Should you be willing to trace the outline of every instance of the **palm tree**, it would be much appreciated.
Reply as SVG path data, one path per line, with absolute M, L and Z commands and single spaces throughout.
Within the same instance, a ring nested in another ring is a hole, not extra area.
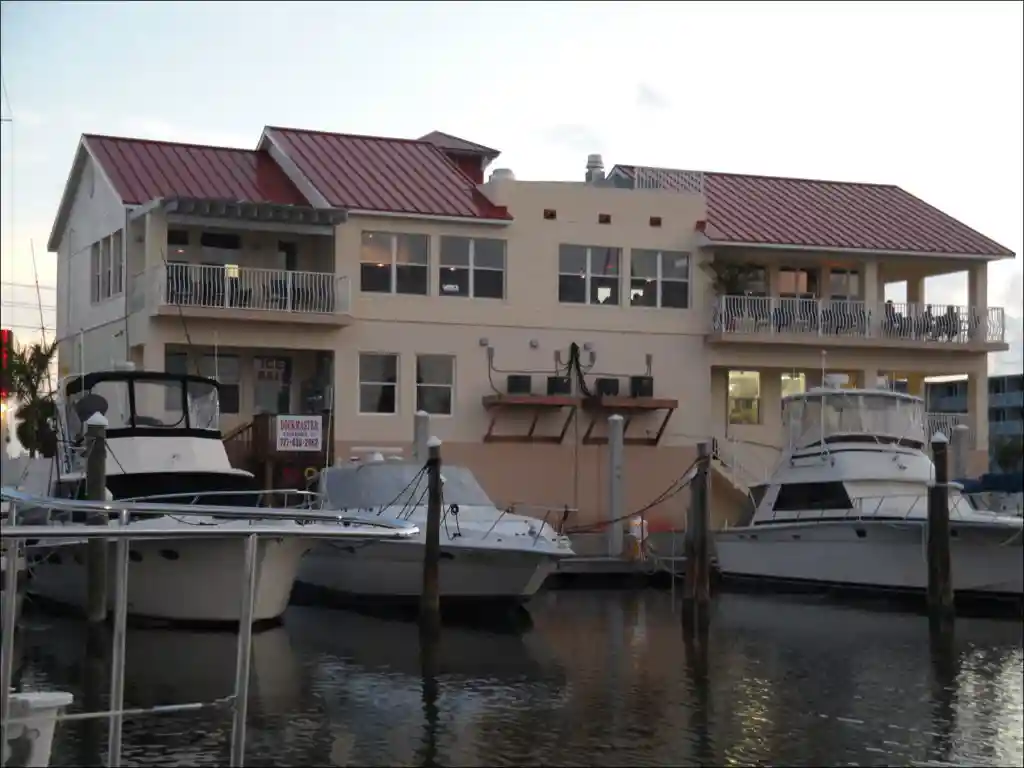
M 56 455 L 57 440 L 53 426 L 56 410 L 50 377 L 52 364 L 57 350 L 57 343 L 38 342 L 14 350 L 9 364 L 13 399 L 15 400 L 17 424 L 15 432 L 19 441 L 32 457 L 39 455 L 48 458 Z

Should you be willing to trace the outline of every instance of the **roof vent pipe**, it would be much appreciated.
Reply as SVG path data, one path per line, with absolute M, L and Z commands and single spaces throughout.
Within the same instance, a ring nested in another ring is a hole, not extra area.
M 489 182 L 510 181 L 514 181 L 515 177 L 513 171 L 507 168 L 495 168 L 492 172 L 489 178 Z
M 591 184 L 599 182 L 605 179 L 603 160 L 601 154 L 589 154 L 587 160 L 585 180 L 587 184 Z

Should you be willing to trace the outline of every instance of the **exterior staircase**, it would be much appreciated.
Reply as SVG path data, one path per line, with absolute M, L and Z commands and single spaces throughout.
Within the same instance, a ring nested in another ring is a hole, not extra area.
M 767 483 L 782 451 L 778 448 L 768 445 L 718 437 L 713 443 L 712 466 L 712 490 L 718 517 L 722 517 L 730 524 L 747 524 L 752 517 L 760 496 L 752 490 Z

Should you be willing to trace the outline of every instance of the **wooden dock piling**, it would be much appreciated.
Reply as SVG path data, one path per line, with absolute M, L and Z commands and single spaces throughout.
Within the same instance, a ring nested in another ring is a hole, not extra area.
M 691 504 L 688 512 L 685 539 L 685 572 L 683 589 L 684 619 L 704 616 L 710 601 L 710 545 L 709 538 L 710 518 L 708 485 L 710 481 L 709 467 L 710 445 L 706 441 L 697 444 L 696 472 L 691 482 Z
M 933 623 L 947 624 L 955 617 L 955 608 L 952 581 L 951 550 L 951 534 L 949 512 L 949 442 L 943 433 L 937 431 L 930 442 L 935 470 L 935 481 L 928 491 L 927 562 L 927 597 L 929 617 Z
M 434 635 L 440 628 L 439 574 L 440 546 L 440 533 L 442 510 L 441 441 L 434 436 L 427 441 L 428 455 L 426 464 L 428 484 L 428 503 L 423 566 L 423 574 L 419 614 L 421 632 Z
M 106 459 L 107 455 L 106 436 L 108 421 L 102 413 L 96 412 L 86 420 L 86 494 L 88 501 L 106 501 Z M 108 609 L 108 543 L 100 539 L 90 539 L 87 543 L 87 618 L 88 624 L 101 624 L 106 621 Z M 86 523 L 93 525 L 108 525 L 108 518 L 102 514 L 90 514 Z

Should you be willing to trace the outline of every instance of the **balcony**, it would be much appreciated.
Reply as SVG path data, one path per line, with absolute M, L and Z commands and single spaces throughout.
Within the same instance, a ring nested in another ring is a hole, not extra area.
M 975 437 L 971 417 L 966 413 L 955 413 L 927 412 L 926 417 L 926 437 L 930 440 L 934 434 L 941 433 L 952 441 L 954 429 L 961 425 L 968 427 L 967 444 L 973 446 Z
M 711 341 L 774 341 L 790 344 L 806 343 L 820 345 L 827 339 L 831 344 L 854 346 L 879 345 L 920 349 L 922 345 L 977 351 L 1005 350 L 1004 310 L 1000 307 L 978 311 L 964 306 L 910 304 L 890 302 L 871 304 L 861 301 L 803 298 L 744 296 L 720 296 L 713 303 Z
M 270 320 L 312 324 L 345 325 L 349 323 L 350 289 L 348 278 L 330 273 L 254 268 L 231 265 L 215 265 L 171 263 L 138 277 L 130 298 L 130 311 L 136 311 L 147 305 L 155 307 L 156 314 L 178 314 L 215 319 Z

